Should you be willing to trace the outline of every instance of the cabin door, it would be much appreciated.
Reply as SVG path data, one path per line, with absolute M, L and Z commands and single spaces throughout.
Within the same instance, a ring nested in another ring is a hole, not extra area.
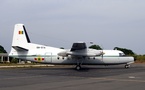
M 52 61 L 52 53 L 50 52 L 46 52 L 45 55 L 45 62 L 47 63 L 51 63 Z

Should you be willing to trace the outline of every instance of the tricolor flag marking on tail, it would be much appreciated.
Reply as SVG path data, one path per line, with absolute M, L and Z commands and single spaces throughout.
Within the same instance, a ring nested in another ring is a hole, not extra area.
M 23 34 L 23 31 L 20 30 L 18 33 L 19 34 Z

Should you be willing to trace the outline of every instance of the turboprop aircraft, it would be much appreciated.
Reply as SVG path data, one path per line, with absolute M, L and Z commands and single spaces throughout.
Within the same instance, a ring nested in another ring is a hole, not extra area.
M 27 60 L 29 61 L 43 63 L 52 64 L 57 65 L 55 64 L 66 65 L 76 65 L 76 69 L 79 70 L 81 69 L 81 65 L 114 65 L 125 64 L 125 68 L 129 68 L 131 63 L 134 63 L 134 57 L 129 56 L 125 56 L 125 55 L 122 51 L 114 50 L 99 50 L 91 49 L 87 48 L 86 43 L 82 42 L 78 42 L 74 43 L 73 44 L 71 49 L 62 49 L 48 46 L 37 44 L 31 43 L 26 30 L 24 24 L 16 24 L 14 28 L 14 31 L 12 45 L 11 50 L 9 54 L 10 57 L 18 58 L 23 60 Z

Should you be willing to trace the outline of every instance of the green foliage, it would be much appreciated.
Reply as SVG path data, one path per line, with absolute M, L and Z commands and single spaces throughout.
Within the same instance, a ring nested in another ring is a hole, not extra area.
M 18 63 L 20 61 L 18 59 L 14 58 L 9 62 L 14 63 Z
M 4 50 L 3 46 L 0 45 L 0 53 L 7 53 L 5 49 Z
M 102 49 L 99 45 L 92 45 L 88 48 L 99 50 L 103 50 Z
M 114 50 L 119 50 L 125 53 L 125 55 L 135 55 L 135 54 L 132 50 L 124 48 L 115 47 Z
M 65 49 L 62 47 L 60 47 L 60 49 Z
M 142 63 L 145 62 L 145 55 L 134 55 L 135 59 L 136 57 L 136 62 Z

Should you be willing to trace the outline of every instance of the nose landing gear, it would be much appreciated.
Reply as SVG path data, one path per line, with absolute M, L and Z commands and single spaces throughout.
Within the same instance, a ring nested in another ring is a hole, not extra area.
M 130 66 L 131 65 L 127 64 L 125 66 L 126 69 L 130 68 Z

